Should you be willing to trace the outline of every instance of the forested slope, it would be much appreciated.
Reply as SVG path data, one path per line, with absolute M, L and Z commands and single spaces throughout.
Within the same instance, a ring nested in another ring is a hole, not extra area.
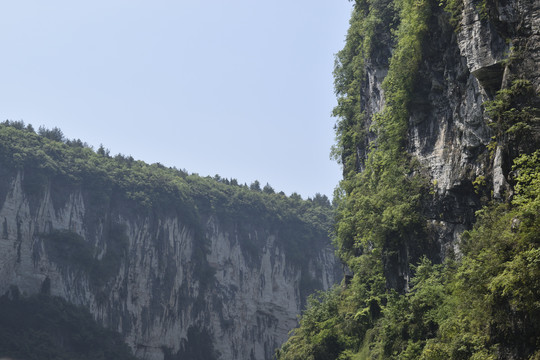
M 351 270 L 342 285 L 311 299 L 298 327 L 277 355 L 281 359 L 540 359 L 540 195 L 539 50 L 540 7 L 538 2 L 508 1 L 356 0 L 345 47 L 336 57 L 335 82 L 338 104 L 335 109 L 337 142 L 332 152 L 343 165 L 343 180 L 340 186 L 335 241 L 338 254 Z

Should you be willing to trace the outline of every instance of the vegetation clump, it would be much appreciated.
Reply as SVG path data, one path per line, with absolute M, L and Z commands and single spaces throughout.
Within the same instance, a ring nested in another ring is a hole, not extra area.
M 529 80 L 524 79 L 515 79 L 508 88 L 500 89 L 492 101 L 485 102 L 484 105 L 486 112 L 489 117 L 489 125 L 494 131 L 492 148 L 496 144 L 504 144 L 505 147 L 518 153 L 529 153 L 535 150 L 540 144 L 540 139 L 538 135 L 540 132 L 540 112 L 538 109 L 538 96 Z

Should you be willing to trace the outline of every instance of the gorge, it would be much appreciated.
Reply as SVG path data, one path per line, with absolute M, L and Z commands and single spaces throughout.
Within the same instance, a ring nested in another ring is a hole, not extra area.
M 18 121 L 0 124 L 0 295 L 4 305 L 22 299 L 57 299 L 63 308 L 73 303 L 99 324 L 117 333 L 111 339 L 125 342 L 136 357 L 151 360 L 214 359 L 346 360 L 385 359 L 540 359 L 540 0 L 355 0 L 345 47 L 337 54 L 334 75 L 338 105 L 334 108 L 336 143 L 331 153 L 342 166 L 343 176 L 332 202 L 320 195 L 304 201 L 297 193 L 287 197 L 268 187 L 240 185 L 233 179 L 202 177 L 180 170 L 91 149 L 80 140 L 65 140 L 58 129 L 36 131 Z M 0 343 L 7 357 L 31 357 L 13 343 Z

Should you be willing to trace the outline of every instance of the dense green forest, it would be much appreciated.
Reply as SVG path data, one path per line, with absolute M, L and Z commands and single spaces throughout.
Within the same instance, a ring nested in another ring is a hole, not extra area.
M 427 0 L 356 0 L 354 6 L 345 48 L 336 55 L 335 82 L 338 104 L 335 109 L 337 141 L 332 154 L 343 164 L 344 176 L 335 200 L 338 204 L 335 243 L 338 254 L 354 275 L 332 290 L 311 297 L 298 327 L 276 355 L 280 360 L 384 359 L 540 359 L 540 151 L 538 147 L 538 95 L 526 79 L 514 79 L 511 86 L 500 91 L 492 101 L 484 103 L 494 135 L 488 150 L 500 145 L 510 157 L 513 197 L 499 201 L 491 200 L 483 177 L 474 181 L 477 191 L 486 193 L 474 227 L 462 234 L 457 254 L 449 254 L 443 262 L 424 255 L 431 254 L 423 208 L 434 194 L 431 182 L 416 160 L 405 151 L 408 122 L 408 109 L 415 90 L 415 78 L 422 60 L 422 47 L 431 14 L 444 8 L 446 21 L 457 28 L 463 2 L 456 0 L 438 2 Z M 364 79 L 366 58 L 389 58 L 389 71 L 382 84 L 386 103 L 382 111 L 368 118 L 362 104 L 361 83 Z M 390 280 L 397 254 L 404 245 L 410 252 L 410 268 L 413 275 L 407 285 Z M 486 17 L 488 3 L 479 1 L 477 6 Z M 382 53 L 388 46 L 394 50 L 389 54 Z

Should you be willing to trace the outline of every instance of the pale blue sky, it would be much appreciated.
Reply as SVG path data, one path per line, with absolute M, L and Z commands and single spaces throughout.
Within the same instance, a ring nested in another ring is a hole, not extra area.
M 120 153 L 152 163 L 156 162 L 198 173 L 203 176 L 216 174 L 250 184 L 256 179 L 288 194 L 298 192 L 305 198 L 318 192 L 330 196 L 341 176 L 340 166 L 328 157 L 334 139 L 332 108 L 336 105 L 332 75 L 334 56 L 343 46 L 352 4 L 346 0 L 209 0 L 205 1 L 163 0 L 100 0 L 84 1 L 64 0 L 2 1 L 0 20 L 0 120 L 22 120 L 35 126 L 60 127 L 68 138 L 79 138 L 97 148 L 101 144 L 110 149 L 112 154 Z

